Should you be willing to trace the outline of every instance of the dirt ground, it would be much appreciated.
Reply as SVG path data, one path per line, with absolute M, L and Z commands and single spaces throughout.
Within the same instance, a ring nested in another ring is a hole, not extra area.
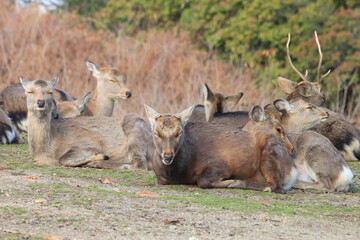
M 149 171 L 123 171 L 40 166 L 27 163 L 28 159 L 16 160 L 7 159 L 0 159 L 0 239 L 33 239 L 62 240 L 99 239 L 182 239 L 186 240 L 225 239 L 360 239 L 360 200 L 359 179 L 356 178 L 355 186 L 350 193 L 327 193 L 291 191 L 284 195 L 269 193 L 261 193 L 243 190 L 215 189 L 204 190 L 193 186 L 157 186 L 153 173 Z M 16 151 L 10 151 L 10 155 L 16 155 Z M 357 169 L 360 164 L 354 163 Z

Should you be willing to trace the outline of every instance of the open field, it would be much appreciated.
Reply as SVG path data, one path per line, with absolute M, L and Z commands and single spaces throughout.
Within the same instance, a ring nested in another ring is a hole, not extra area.
M 0 239 L 44 239 L 45 235 L 49 239 L 83 239 L 301 239 L 358 239 L 360 232 L 360 179 L 356 177 L 355 182 L 349 193 L 323 193 L 312 191 L 291 191 L 283 195 L 242 190 L 218 189 L 202 189 L 192 186 L 163 186 L 157 185 L 153 171 L 105 170 L 32 165 L 27 149 L 27 144 L 0 146 Z M 360 176 L 360 165 L 357 161 L 350 163 L 355 175 Z

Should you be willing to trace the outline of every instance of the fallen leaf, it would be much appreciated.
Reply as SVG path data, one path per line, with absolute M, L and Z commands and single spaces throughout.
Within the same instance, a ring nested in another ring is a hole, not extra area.
M 44 240 L 62 240 L 64 239 L 58 236 L 55 236 L 45 235 L 45 236 Z
M 22 178 L 29 179 L 37 179 L 40 177 L 34 176 L 26 176 Z
M 108 178 L 105 178 L 103 179 L 99 178 L 99 181 L 105 184 L 108 184 L 113 182 Z
M 176 224 L 180 223 L 180 219 L 165 219 L 164 222 L 166 224 L 176 225 Z
M 271 203 L 269 202 L 260 202 L 261 204 L 266 205 L 271 205 Z
M 155 192 L 145 191 L 140 191 L 136 193 L 136 195 L 146 197 L 158 197 L 158 196 Z
M 36 203 L 38 204 L 47 203 L 47 200 L 45 199 L 36 199 L 35 202 Z
M 0 168 L 0 171 L 5 170 L 5 168 Z

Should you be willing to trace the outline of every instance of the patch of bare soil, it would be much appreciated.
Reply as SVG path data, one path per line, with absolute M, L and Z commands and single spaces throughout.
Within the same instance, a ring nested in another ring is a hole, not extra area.
M 186 200 L 188 192 L 198 192 L 211 196 L 244 198 L 249 197 L 238 191 L 218 189 L 203 190 L 193 187 L 188 187 L 175 191 L 168 187 L 157 186 L 151 177 L 149 185 L 137 184 L 136 179 L 133 184 L 116 177 L 98 177 L 96 170 L 83 170 L 90 173 L 82 176 L 67 174 L 61 174 L 37 169 L 9 169 L 4 166 L 0 171 L 0 239 L 46 239 L 50 240 L 67 239 L 215 239 L 360 239 L 359 216 L 346 215 L 344 218 L 340 212 L 337 217 L 303 216 L 287 214 L 281 215 L 254 209 L 248 212 L 231 208 L 207 205 Z M 347 204 L 359 209 L 359 194 L 342 195 L 333 204 Z M 279 196 L 275 194 L 261 195 L 251 194 L 252 201 L 265 200 L 262 205 L 271 205 Z M 292 201 L 297 201 L 296 194 L 305 194 L 300 191 L 289 193 Z M 298 205 L 308 206 L 304 199 L 299 198 Z M 332 195 L 322 196 L 331 201 Z

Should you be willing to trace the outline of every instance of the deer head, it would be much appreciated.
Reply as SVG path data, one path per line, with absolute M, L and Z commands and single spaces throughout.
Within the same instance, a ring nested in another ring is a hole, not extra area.
M 184 129 L 186 124 L 189 119 L 194 108 L 193 106 L 185 110 L 178 114 L 161 114 L 156 111 L 150 107 L 145 105 L 146 114 L 150 122 L 157 153 L 161 156 L 162 163 L 166 165 L 170 165 L 174 160 L 175 156 L 181 147 L 184 140 Z
M 220 113 L 230 112 L 239 101 L 242 97 L 244 93 L 241 92 L 235 95 L 224 96 L 223 94 L 217 93 L 213 93 L 206 83 L 202 86 L 204 101 L 205 113 L 207 122 L 211 122 L 215 114 Z
M 278 84 L 283 91 L 288 94 L 287 100 L 291 100 L 293 99 L 300 98 L 317 106 L 321 106 L 325 101 L 325 96 L 321 92 L 321 80 L 329 74 L 331 70 L 323 75 L 320 74 L 320 70 L 322 62 L 323 55 L 322 54 L 321 48 L 316 31 L 315 32 L 315 39 L 317 44 L 319 55 L 319 61 L 317 71 L 317 78 L 316 82 L 312 82 L 307 79 L 308 73 L 307 69 L 305 73 L 306 74 L 302 74 L 293 64 L 290 56 L 289 47 L 291 37 L 289 32 L 288 36 L 288 40 L 286 45 L 287 53 L 287 57 L 290 64 L 293 69 L 300 77 L 302 81 L 298 83 L 282 77 L 277 77 Z

